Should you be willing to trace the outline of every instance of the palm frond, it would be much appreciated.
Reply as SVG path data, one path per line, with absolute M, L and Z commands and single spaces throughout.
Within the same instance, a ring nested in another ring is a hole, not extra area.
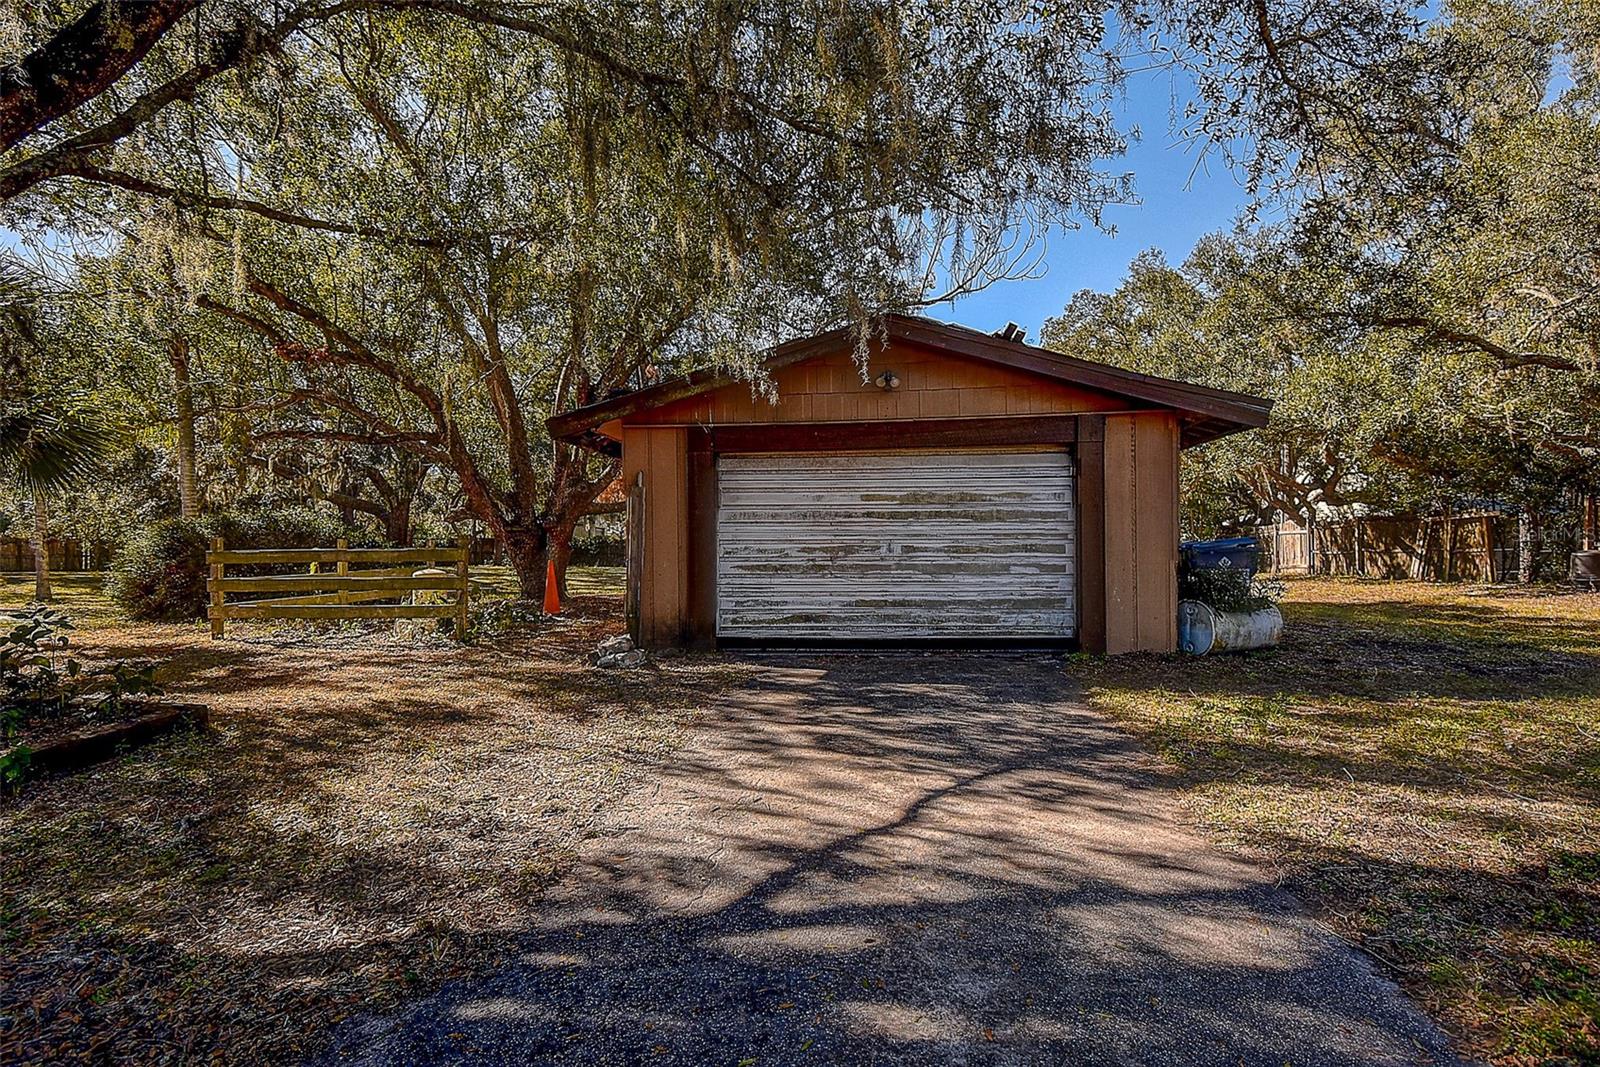
M 69 396 L 52 401 L 38 396 L 29 396 L 0 404 L 0 466 L 33 492 L 47 492 L 73 485 L 92 475 L 110 459 L 123 434 L 100 414 L 83 404 L 81 398 Z

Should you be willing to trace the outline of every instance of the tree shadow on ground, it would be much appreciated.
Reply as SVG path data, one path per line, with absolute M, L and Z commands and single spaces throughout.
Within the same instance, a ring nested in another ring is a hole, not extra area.
M 1440 1036 L 1354 953 L 1314 925 L 1260 870 L 1207 849 L 1177 818 L 1154 765 L 1122 734 L 1071 701 L 1056 660 L 909 656 L 764 659 L 754 679 L 722 695 L 695 743 L 667 764 L 660 784 L 619 814 L 550 897 L 514 964 L 484 981 L 460 984 L 392 1019 L 367 1019 L 344 1030 L 322 1062 L 799 1063 L 1246 1063 L 1451 1062 Z
M 682 720 L 724 682 L 722 665 L 697 661 L 627 678 L 588 669 L 582 655 L 618 624 L 612 600 L 574 604 L 568 622 L 467 649 L 441 642 L 410 645 L 369 635 L 245 632 L 245 640 L 211 641 L 199 630 L 145 626 L 83 635 L 95 655 L 164 655 L 169 692 L 210 705 L 212 728 L 150 745 L 78 774 L 36 781 L 0 803 L 0 1062 L 116 1061 L 160 1063 L 212 1058 L 245 1063 L 284 1059 L 339 1016 L 481 968 L 498 959 L 605 810 L 677 746 Z
M 1359 589 L 1360 600 L 1288 605 L 1286 639 L 1276 650 L 1200 660 L 1146 656 L 1076 666 L 1093 699 L 1163 755 L 1193 811 L 1224 837 L 1276 865 L 1289 885 L 1346 936 L 1359 940 L 1477 1052 L 1531 1062 L 1585 1062 L 1600 1055 L 1600 832 L 1600 627 L 1593 597 L 1515 598 L 1488 591 L 1472 601 L 1458 591 Z

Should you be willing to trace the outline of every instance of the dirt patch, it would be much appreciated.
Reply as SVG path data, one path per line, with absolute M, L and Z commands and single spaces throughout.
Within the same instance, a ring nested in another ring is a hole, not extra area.
M 1600 1062 L 1600 596 L 1407 583 L 1321 580 L 1289 583 L 1286 642 L 1279 649 L 1211 659 L 1145 656 L 1073 664 L 1093 703 L 1139 734 L 1174 767 L 1195 816 L 1231 845 L 1268 861 L 1335 929 L 1377 958 L 1475 1054 L 1505 1064 Z
M 601 831 L 600 815 L 674 753 L 685 724 L 735 669 L 701 658 L 672 659 L 638 672 L 601 672 L 583 662 L 599 636 L 619 630 L 615 597 L 575 597 L 568 622 L 469 648 L 446 642 L 403 643 L 372 632 L 298 633 L 264 631 L 214 643 L 197 627 L 104 627 L 83 632 L 80 642 L 96 652 L 164 658 L 163 682 L 176 698 L 201 699 L 214 710 L 211 731 L 164 740 L 86 772 L 40 781 L 0 805 L 0 1062 L 256 1062 L 294 1058 L 348 1012 L 387 1004 L 502 960 L 582 841 Z

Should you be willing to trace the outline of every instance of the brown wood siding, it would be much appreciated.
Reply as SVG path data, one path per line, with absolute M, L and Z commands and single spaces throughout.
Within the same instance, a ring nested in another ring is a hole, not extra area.
M 645 488 L 639 616 L 641 640 L 650 647 L 707 642 L 715 619 L 717 471 L 713 454 L 895 447 L 940 451 L 1039 440 L 1075 448 L 1080 495 L 1077 508 L 1078 639 L 1091 652 L 1168 651 L 1175 649 L 1178 416 L 1169 409 L 1129 410 L 1129 400 L 901 342 L 871 362 L 872 376 L 891 368 L 902 381 L 892 393 L 863 382 L 848 350 L 821 355 L 777 372 L 778 402 L 752 396 L 749 386 L 736 385 L 627 417 L 621 424 L 625 485 L 642 472 Z M 884 422 L 916 420 L 924 433 L 885 436 Z M 854 426 L 812 428 L 794 424 L 848 422 Z
M 691 437 L 688 442 L 686 499 L 688 508 L 687 582 L 688 586 L 685 626 L 686 641 L 694 647 L 707 648 L 715 645 L 715 633 L 717 558 L 717 516 L 719 496 L 718 474 L 714 455 L 708 449 L 696 447 L 697 442 Z
M 1107 417 L 1104 444 L 1104 494 L 1103 498 L 1106 617 L 1106 644 L 1108 652 L 1126 651 L 1137 647 L 1137 575 L 1134 556 L 1137 509 L 1135 438 L 1132 419 Z
M 1148 651 L 1169 651 L 1176 648 L 1176 577 L 1178 533 L 1178 427 L 1175 417 L 1169 415 L 1143 415 L 1132 418 L 1135 424 L 1137 471 L 1136 478 L 1138 523 L 1135 550 L 1139 594 L 1137 648 Z
M 1105 534 L 1104 510 L 1105 482 L 1104 444 L 1105 416 L 1089 414 L 1078 416 L 1075 451 L 1076 460 L 1079 551 L 1077 585 L 1078 606 L 1077 619 L 1080 646 L 1087 651 L 1104 653 L 1106 645 Z
M 775 403 L 754 394 L 748 385 L 733 385 L 630 417 L 624 422 L 644 425 L 681 424 L 710 425 L 960 418 L 1123 410 L 1131 406 L 1126 399 L 1049 380 L 1019 370 L 946 355 L 896 341 L 887 352 L 871 357 L 866 382 L 850 351 L 840 351 L 779 370 L 774 378 L 777 391 Z M 900 380 L 899 388 L 885 392 L 870 381 L 885 370 L 892 370 Z
M 1112 654 L 1131 651 L 1169 651 L 1175 648 L 1178 430 L 1175 416 L 1164 411 L 1146 414 L 1110 416 L 1105 419 L 1104 480 L 1105 651 Z
M 669 428 L 629 428 L 624 431 L 624 482 L 630 485 L 636 473 L 644 474 L 645 528 L 642 541 L 643 573 L 640 588 L 640 634 L 646 646 L 679 644 L 684 634 L 689 593 L 688 558 L 688 461 L 685 429 Z

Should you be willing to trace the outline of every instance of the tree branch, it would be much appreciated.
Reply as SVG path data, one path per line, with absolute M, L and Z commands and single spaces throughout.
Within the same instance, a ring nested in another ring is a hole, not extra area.
M 113 3 L 99 0 L 28 55 L 0 70 L 0 152 L 11 148 L 25 138 L 105 91 L 147 54 L 156 42 L 198 4 L 200 0 L 146 0 L 136 3 Z
M 131 174 L 86 163 L 72 165 L 55 176 L 60 177 L 78 177 L 89 181 L 167 200 L 182 206 L 246 212 L 270 220 L 305 229 L 380 240 L 434 250 L 449 250 L 469 241 L 482 239 L 483 234 L 475 233 L 449 237 L 432 237 L 408 233 L 399 233 L 386 228 L 318 219 L 277 208 L 249 198 L 200 194 L 165 185 Z
M 394 0 L 342 0 L 326 5 L 303 3 L 275 25 L 268 27 L 243 19 L 219 37 L 194 66 L 148 90 L 110 118 L 93 127 L 0 170 L 0 203 L 21 194 L 40 182 L 92 161 L 95 153 L 119 142 L 176 100 L 191 100 L 204 84 L 218 75 L 278 49 L 288 38 L 310 24 L 327 20 L 348 12 L 386 7 Z

